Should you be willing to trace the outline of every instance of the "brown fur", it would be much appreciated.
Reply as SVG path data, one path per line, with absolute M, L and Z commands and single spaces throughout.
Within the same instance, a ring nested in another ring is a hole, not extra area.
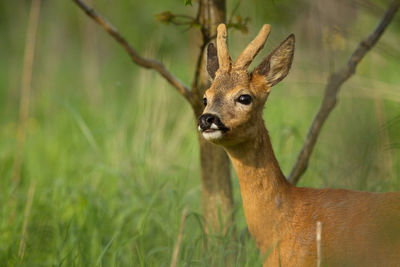
M 287 75 L 292 61 L 294 49 L 294 37 L 286 39 L 265 61 L 250 75 L 245 69 L 235 69 L 227 71 L 218 70 L 210 88 L 205 94 L 208 104 L 204 112 L 216 115 L 229 130 L 220 138 L 211 141 L 223 146 L 228 154 L 238 175 L 245 214 L 249 230 L 261 252 L 268 254 L 263 266 L 315 266 L 317 261 L 316 225 L 319 220 L 322 224 L 322 265 L 333 266 L 400 266 L 400 193 L 373 193 L 352 191 L 340 189 L 322 189 L 298 188 L 287 182 L 275 157 L 269 137 L 262 118 L 262 109 L 270 91 L 270 86 L 281 80 Z M 252 95 L 252 104 L 244 105 L 237 102 L 238 97 L 244 94 Z M 274 63 L 269 62 L 274 57 Z

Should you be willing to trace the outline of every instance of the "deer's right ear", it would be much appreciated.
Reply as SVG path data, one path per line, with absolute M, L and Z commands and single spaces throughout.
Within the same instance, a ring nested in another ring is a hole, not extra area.
M 211 78 L 214 79 L 216 71 L 219 69 L 219 64 L 218 59 L 217 50 L 213 43 L 210 43 L 207 48 L 207 70 Z

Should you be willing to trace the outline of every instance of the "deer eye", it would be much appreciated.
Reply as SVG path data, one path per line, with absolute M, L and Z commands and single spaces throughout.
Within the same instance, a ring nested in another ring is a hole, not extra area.
M 246 94 L 244 95 L 240 95 L 238 99 L 236 100 L 240 103 L 245 105 L 249 105 L 252 101 L 252 97 L 250 95 Z
M 203 98 L 203 105 L 206 106 L 207 104 L 207 98 Z

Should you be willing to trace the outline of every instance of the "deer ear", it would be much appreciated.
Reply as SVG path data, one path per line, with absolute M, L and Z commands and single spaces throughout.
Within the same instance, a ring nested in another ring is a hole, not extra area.
M 263 76 L 265 81 L 270 88 L 285 78 L 289 71 L 292 63 L 294 53 L 295 43 L 295 35 L 291 34 L 273 51 L 267 56 L 265 60 L 261 62 L 259 66 L 254 70 L 252 75 Z
M 219 69 L 219 64 L 218 59 L 217 50 L 213 43 L 210 43 L 207 48 L 207 70 L 211 78 L 214 79 L 216 71 Z

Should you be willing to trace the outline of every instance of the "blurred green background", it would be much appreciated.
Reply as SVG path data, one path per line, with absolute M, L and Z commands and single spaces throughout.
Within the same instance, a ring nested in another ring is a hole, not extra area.
M 11 181 L 15 152 L 23 60 L 30 1 L 0 1 L 0 266 L 168 266 L 178 233 L 182 211 L 186 205 L 189 209 L 179 259 L 179 266 L 224 266 L 226 257 L 237 251 L 229 245 L 231 237 L 212 236 L 209 247 L 203 247 L 204 234 L 202 229 L 199 157 L 195 124 L 190 107 L 182 97 L 156 73 L 134 65 L 122 48 L 70 1 L 42 1 L 37 35 L 26 142 L 24 150 L 20 184 L 16 189 Z M 343 65 L 362 39 L 374 29 L 390 1 L 364 0 L 300 0 L 241 1 L 235 16 L 251 17 L 248 34 L 230 29 L 229 47 L 234 59 L 264 23 L 271 23 L 272 33 L 265 49 L 257 59 L 255 65 L 288 35 L 293 32 L 296 36 L 296 52 L 291 72 L 285 80 L 274 88 L 265 109 L 265 118 L 277 157 L 285 174 L 290 172 L 314 116 L 321 102 L 324 86 L 330 73 Z M 355 75 L 343 85 L 338 104 L 323 129 L 308 169 L 299 185 L 317 187 L 342 187 L 359 190 L 380 191 L 399 191 L 400 185 L 400 18 L 398 14 L 379 42 L 360 64 Z M 154 14 L 169 10 L 179 14 L 196 15 L 197 3 L 186 7 L 182 0 L 157 1 L 111 0 L 92 0 L 91 4 L 115 26 L 142 55 L 159 59 L 186 84 L 190 84 L 199 44 L 198 30 L 166 25 L 156 21 Z M 255 266 L 262 264 L 252 240 L 245 240 L 235 262 L 235 266 Z M 237 180 L 233 176 L 237 235 L 246 227 Z M 26 246 L 22 263 L 18 255 L 24 221 L 26 225 Z M 25 218 L 29 187 L 35 187 L 29 218 Z M 227 0 L 228 18 L 238 0 Z

